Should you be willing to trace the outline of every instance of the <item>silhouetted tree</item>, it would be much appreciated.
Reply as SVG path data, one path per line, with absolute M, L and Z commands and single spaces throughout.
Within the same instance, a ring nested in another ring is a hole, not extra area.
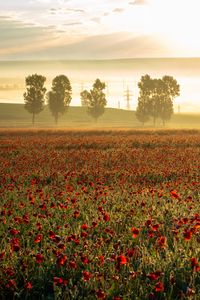
M 95 121 L 104 113 L 104 109 L 107 103 L 105 95 L 106 94 L 102 91 L 104 90 L 106 86 L 104 82 L 102 82 L 98 79 L 97 78 L 94 84 L 93 83 L 93 88 L 92 88 L 89 93 L 87 90 L 84 90 L 81 94 L 83 98 L 84 96 L 85 103 L 87 103 L 88 110 L 88 114 L 92 116 L 95 120 Z
M 25 105 L 25 109 L 30 113 L 32 114 L 32 122 L 34 126 L 35 120 L 35 115 L 39 113 L 43 110 L 44 106 L 44 97 L 46 92 L 46 88 L 44 86 L 46 79 L 43 75 L 34 74 L 29 76 L 25 78 L 26 87 L 27 91 L 24 94 Z
M 143 122 L 148 120 L 148 116 L 153 118 L 154 127 L 157 118 L 161 118 L 164 125 L 166 120 L 170 119 L 173 112 L 173 101 L 174 97 L 178 96 L 180 91 L 179 90 L 179 86 L 174 78 L 170 76 L 165 76 L 161 79 L 152 79 L 149 75 L 141 76 L 141 81 L 137 84 L 140 89 L 140 94 L 138 98 L 138 106 L 136 112 L 136 116 L 139 121 Z
M 72 90 L 70 82 L 68 78 L 64 75 L 59 75 L 54 78 L 52 82 L 52 86 L 51 90 L 47 95 L 48 102 L 49 108 L 55 120 L 56 125 L 57 124 L 59 116 L 64 113 L 69 106 L 70 103 L 72 98 L 71 95 Z
M 137 118 L 139 122 L 141 122 L 144 127 L 144 124 L 149 121 L 149 117 L 147 109 L 147 106 L 145 105 L 145 101 L 142 101 L 145 99 L 142 99 L 138 98 L 138 105 L 136 111 L 136 118 Z
M 173 102 L 174 98 L 180 95 L 180 87 L 176 80 L 172 76 L 168 76 L 166 75 L 162 77 L 163 87 L 162 104 L 162 108 L 160 114 L 160 116 L 163 122 L 163 126 L 167 120 L 168 121 L 171 117 L 173 113 Z
M 90 94 L 87 90 L 83 90 L 80 94 L 81 98 L 81 104 L 83 107 L 87 107 L 88 105 L 88 99 L 90 98 Z

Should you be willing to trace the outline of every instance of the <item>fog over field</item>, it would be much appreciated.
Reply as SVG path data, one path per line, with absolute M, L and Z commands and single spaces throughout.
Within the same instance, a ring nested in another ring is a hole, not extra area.
M 0 102 L 9 103 L 24 103 L 23 94 L 25 90 L 25 77 L 32 74 L 37 73 L 47 77 L 46 88 L 50 89 L 52 79 L 57 75 L 64 74 L 68 77 L 72 85 L 72 98 L 71 105 L 75 106 L 80 105 L 80 92 L 84 89 L 90 89 L 95 79 L 99 78 L 107 83 L 106 94 L 108 103 L 108 107 L 122 108 L 126 109 L 126 94 L 128 89 L 130 93 L 130 109 L 135 110 L 137 105 L 138 91 L 137 83 L 143 75 L 148 74 L 154 78 L 159 78 L 165 75 L 170 75 L 174 77 L 180 85 L 180 96 L 174 100 L 174 111 L 178 112 L 178 105 L 181 112 L 185 112 L 200 113 L 200 72 L 200 58 L 137 58 L 133 59 L 101 60 L 62 60 L 10 61 L 0 61 Z

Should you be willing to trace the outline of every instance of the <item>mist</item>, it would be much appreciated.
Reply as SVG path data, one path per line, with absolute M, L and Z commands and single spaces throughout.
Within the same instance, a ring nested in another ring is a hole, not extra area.
M 153 77 L 161 77 L 165 75 L 169 75 L 174 77 L 180 85 L 180 96 L 174 100 L 174 112 L 185 113 L 200 113 L 200 103 L 199 99 L 200 91 L 200 76 L 199 72 L 200 66 L 200 58 L 139 58 L 135 59 L 101 60 L 73 60 L 69 61 L 65 60 L 39 61 L 0 61 L 0 103 L 24 103 L 23 94 L 25 90 L 25 77 L 35 73 L 45 76 L 47 80 L 45 85 L 48 91 L 51 86 L 52 79 L 56 76 L 62 74 L 66 75 L 70 80 L 72 87 L 72 97 L 71 106 L 80 106 L 80 92 L 84 89 L 90 89 L 96 78 L 99 78 L 106 83 L 106 89 L 107 107 L 135 110 L 137 106 L 137 100 L 139 91 L 137 85 L 142 75 L 148 74 Z M 126 94 L 128 89 L 130 96 L 130 100 L 129 107 L 127 107 Z

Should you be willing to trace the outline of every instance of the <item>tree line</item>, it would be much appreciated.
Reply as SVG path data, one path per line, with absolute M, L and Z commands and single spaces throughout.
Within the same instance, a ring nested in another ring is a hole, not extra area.
M 142 76 L 138 86 L 140 90 L 136 112 L 137 119 L 143 124 L 151 119 L 152 117 L 154 125 L 159 117 L 163 122 L 163 124 L 170 119 L 173 112 L 173 99 L 180 94 L 180 87 L 175 79 L 171 76 L 163 76 L 162 79 L 153 79 L 148 75 L 144 76 Z M 32 114 L 32 123 L 35 124 L 35 116 L 44 109 L 45 99 L 57 125 L 59 117 L 67 111 L 72 99 L 72 89 L 71 84 L 67 76 L 61 75 L 56 76 L 52 81 L 51 90 L 47 92 L 47 90 L 44 85 L 46 80 L 46 77 L 36 74 L 27 76 L 25 80 L 26 86 L 26 90 L 24 94 L 25 108 L 28 112 Z M 99 79 L 96 79 L 91 90 L 84 90 L 80 93 L 81 105 L 87 108 L 88 114 L 96 121 L 104 112 L 107 102 L 105 92 L 106 84 Z

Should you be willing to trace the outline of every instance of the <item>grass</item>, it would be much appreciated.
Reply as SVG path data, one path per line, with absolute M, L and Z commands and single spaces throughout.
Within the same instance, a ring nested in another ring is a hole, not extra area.
M 134 111 L 128 111 L 120 109 L 106 108 L 103 116 L 99 118 L 98 122 L 96 124 L 93 120 L 87 113 L 85 108 L 79 107 L 69 107 L 68 111 L 64 115 L 60 117 L 58 127 L 62 128 L 66 127 L 71 128 L 113 128 L 137 128 L 141 127 L 141 125 L 136 118 Z M 9 127 L 32 127 L 31 120 L 31 116 L 24 108 L 24 104 L 6 104 L 0 103 L 0 127 L 8 128 Z M 165 127 L 170 128 L 200 128 L 200 115 L 190 114 L 181 114 L 179 115 L 175 114 Z M 35 128 L 48 127 L 52 127 L 56 128 L 55 123 L 49 110 L 46 106 L 44 110 L 36 116 L 36 121 Z M 145 128 L 152 127 L 152 123 L 150 122 L 145 124 Z M 163 127 L 158 121 L 157 127 Z

